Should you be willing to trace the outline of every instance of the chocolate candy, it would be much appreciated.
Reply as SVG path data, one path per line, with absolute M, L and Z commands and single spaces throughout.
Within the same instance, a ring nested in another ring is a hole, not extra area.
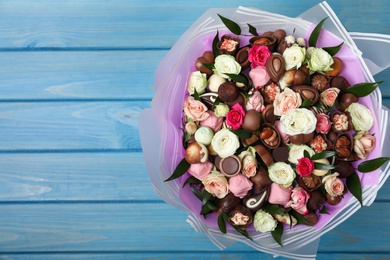
M 326 198 L 324 194 L 321 192 L 317 190 L 315 190 L 310 193 L 310 197 L 307 203 L 307 208 L 310 210 L 315 211 L 321 208 L 325 202 Z
M 315 225 L 318 221 L 318 216 L 315 214 L 311 212 L 305 215 L 302 215 L 304 219 L 308 222 L 309 225 Z
M 219 88 L 218 89 L 218 95 L 221 100 L 225 102 L 232 102 L 236 100 L 239 94 L 239 92 L 235 83 L 227 81 L 227 82 L 221 84 Z
M 281 138 L 275 126 L 271 124 L 266 123 L 262 125 L 259 135 L 260 139 L 264 145 L 271 149 L 273 149 L 279 146 L 281 142 Z
M 212 110 L 213 106 L 215 101 L 218 96 L 218 94 L 210 92 L 211 93 L 205 93 L 200 96 L 200 98 L 203 104 L 205 104 L 208 109 Z
M 205 51 L 201 57 L 198 57 L 195 63 L 196 70 L 197 70 L 210 76 L 213 74 L 213 71 L 206 67 L 204 64 L 208 65 L 212 65 L 214 62 L 214 58 L 215 60 L 214 54 L 210 51 Z
M 225 158 L 222 158 L 219 162 L 219 168 L 222 173 L 227 177 L 231 177 L 236 175 L 241 171 L 241 167 L 242 167 L 241 161 L 237 156 L 233 155 Z
M 266 169 L 261 166 L 259 166 L 258 170 L 255 176 L 251 177 L 250 180 L 254 185 L 254 190 L 259 193 L 261 192 L 268 186 L 272 183 L 272 181 L 269 177 L 268 172 Z
M 235 209 L 231 212 L 228 221 L 231 225 L 235 226 L 243 230 L 245 230 L 248 226 L 248 225 L 252 223 L 252 211 L 241 204 L 238 204 Z
M 224 198 L 220 199 L 220 200 L 218 204 L 218 211 L 223 212 L 229 212 L 235 208 L 240 202 L 240 199 L 230 192 Z
M 220 41 L 217 43 L 217 47 L 220 53 L 223 54 L 233 55 L 234 56 L 237 52 L 240 44 L 240 40 L 238 37 L 234 37 L 230 35 L 227 34 L 222 36 Z
M 337 77 L 332 77 L 332 79 L 330 81 L 330 87 L 334 88 L 338 88 L 342 92 L 348 88 L 350 86 L 351 86 L 349 82 L 342 76 L 335 76 Z
M 311 101 L 310 105 L 314 105 L 318 100 L 320 96 L 319 92 L 314 88 L 309 86 L 303 85 L 296 85 L 298 86 L 294 86 L 293 90 L 298 93 L 299 93 L 302 99 L 302 100 L 311 99 Z
M 258 36 L 251 37 L 249 41 L 252 46 L 254 45 L 267 46 L 270 51 L 273 52 L 276 46 L 276 38 L 272 36 L 269 36 L 262 35 Z
M 237 53 L 235 57 L 236 57 L 236 61 L 241 65 L 242 69 L 243 70 L 244 70 L 249 67 L 250 63 L 249 59 L 248 61 L 249 53 L 249 47 L 242 47 Z
M 308 175 L 310 176 L 301 176 L 303 177 L 298 176 L 297 178 L 299 186 L 300 186 L 306 190 L 308 191 L 312 191 L 316 189 L 320 186 L 321 186 L 321 179 L 317 176 L 313 174 Z
M 347 133 L 342 133 L 344 134 L 340 134 L 336 139 L 334 143 L 334 149 L 336 153 L 336 156 L 345 160 L 349 160 L 348 159 L 352 153 L 353 145 L 353 140 L 351 136 Z
M 243 202 L 244 206 L 248 208 L 254 212 L 258 210 L 264 206 L 264 205 L 268 200 L 270 192 L 270 186 L 269 186 L 261 192 L 257 194 L 252 194 L 248 195 L 243 198 Z
M 343 111 L 351 104 L 359 101 L 359 97 L 351 93 L 343 93 L 345 94 L 341 94 L 338 99 L 340 105 L 339 110 L 342 111 Z
M 326 194 L 326 202 L 331 205 L 333 206 L 337 205 L 341 202 L 342 198 L 342 196 L 335 196 L 333 197 L 327 193 Z
M 354 173 L 355 173 L 355 169 L 352 164 L 351 162 L 347 161 L 338 160 L 334 165 L 335 167 L 335 172 L 338 172 L 340 178 L 346 178 L 350 176 Z
M 207 160 L 208 156 L 208 151 L 206 147 L 202 144 L 197 142 L 192 142 L 194 143 L 189 144 L 185 152 L 185 159 L 188 163 L 193 164 L 197 163 L 204 162 Z
M 266 166 L 268 167 L 273 163 L 273 159 L 272 155 L 268 149 L 263 145 L 259 144 L 258 144 L 254 146 L 254 148 L 262 161 L 263 161 Z
M 314 132 L 308 134 L 304 134 L 290 135 L 289 138 L 290 142 L 294 144 L 304 144 L 312 140 L 314 136 Z
M 289 154 L 289 149 L 285 146 L 280 146 L 272 150 L 272 155 L 274 159 L 274 161 L 279 162 L 286 162 L 288 160 Z
M 279 44 L 283 38 L 284 39 L 286 36 L 286 31 L 282 29 L 279 29 L 275 31 L 272 34 L 272 36 L 276 38 L 277 39 L 277 43 Z
M 225 102 L 228 106 L 232 107 L 233 106 L 237 103 L 241 105 L 241 106 L 245 108 L 246 104 L 246 99 L 244 94 L 240 92 L 238 92 L 237 98 L 234 100 L 230 102 Z
M 321 92 L 325 90 L 329 82 L 329 78 L 328 76 L 315 72 L 311 77 L 311 86 L 318 90 L 317 91 Z
M 343 69 L 343 63 L 341 59 L 337 57 L 333 57 L 333 59 L 334 63 L 331 66 L 331 67 L 333 70 L 326 71 L 325 73 L 330 76 L 334 77 L 339 75 Z
M 259 129 L 261 121 L 260 118 L 260 113 L 255 110 L 252 109 L 247 111 L 243 120 L 242 127 L 245 131 L 246 130 L 253 132 L 257 131 Z
M 274 108 L 273 104 L 268 104 L 262 112 L 262 116 L 265 123 L 266 123 L 274 124 L 278 117 L 274 114 Z
M 285 69 L 285 62 L 282 56 L 278 54 L 273 54 L 268 58 L 265 66 L 268 74 L 273 82 L 278 82 L 281 77 L 284 73 Z

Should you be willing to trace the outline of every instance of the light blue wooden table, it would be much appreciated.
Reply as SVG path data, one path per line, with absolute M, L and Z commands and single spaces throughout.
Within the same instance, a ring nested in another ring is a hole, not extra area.
M 262 254 L 243 244 L 236 244 L 221 252 L 201 233 L 197 233 L 185 222 L 186 217 L 182 212 L 160 200 L 153 190 L 143 158 L 137 127 L 138 116 L 141 110 L 148 107 L 153 96 L 153 74 L 160 61 L 180 36 L 207 8 L 247 6 L 294 17 L 321 1 L 246 0 L 204 1 L 135 1 L 73 0 L 69 1 L 43 0 L 0 0 L 0 259 L 134 259 L 138 258 L 221 259 L 273 259 L 268 255 Z M 363 208 L 347 221 L 322 237 L 317 259 L 390 259 L 390 183 L 386 182 L 372 206 Z M 354 0 L 328 0 L 331 6 L 349 31 L 390 34 L 389 14 L 390 6 L 388 1 Z M 384 105 L 390 107 L 390 74 L 388 70 L 377 75 L 376 79 L 387 81 L 381 87 Z

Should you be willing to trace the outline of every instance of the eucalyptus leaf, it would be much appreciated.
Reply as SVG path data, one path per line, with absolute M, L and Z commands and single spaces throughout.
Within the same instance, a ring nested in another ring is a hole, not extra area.
M 218 218 L 218 226 L 220 231 L 225 234 L 226 232 L 226 225 L 225 220 L 223 214 L 223 213 L 219 215 Z
M 271 231 L 272 236 L 277 243 L 282 247 L 283 247 L 282 240 L 281 242 L 283 233 L 284 230 L 284 226 L 283 223 L 279 222 L 278 221 L 277 228 L 276 226 L 275 230 Z
M 329 55 L 333 56 L 338 53 L 338 52 L 341 48 L 343 44 L 343 41 L 342 43 L 336 46 L 330 47 L 323 47 L 322 49 L 328 53 Z
M 325 21 L 328 17 L 325 17 L 324 19 L 320 21 L 314 29 L 311 34 L 309 38 L 308 44 L 309 42 L 309 47 L 316 47 L 316 44 L 320 34 L 322 26 Z
M 175 169 L 172 175 L 167 179 L 164 181 L 170 181 L 180 177 L 185 174 L 188 170 L 190 166 L 190 164 L 183 158 L 179 163 Z
M 229 130 L 238 136 L 239 137 L 244 139 L 248 139 L 248 138 L 252 137 L 252 132 L 251 132 L 247 130 L 240 129 L 236 130 Z
M 184 188 L 186 185 L 191 184 L 201 184 L 201 181 L 193 176 L 189 176 L 191 177 L 187 178 L 185 182 L 183 183 L 182 187 Z
M 306 98 L 308 99 L 305 99 L 302 103 L 300 107 L 302 108 L 306 108 L 309 107 L 312 101 L 312 99 L 310 98 Z
M 358 171 L 364 173 L 373 171 L 381 167 L 382 165 L 390 160 L 390 157 L 381 157 L 374 159 L 365 161 L 359 164 L 358 167 Z
M 217 29 L 217 32 L 213 40 L 212 47 L 212 51 L 214 55 L 214 57 L 217 57 L 219 55 L 219 51 L 217 47 L 217 45 L 219 41 L 219 33 Z
M 324 151 L 313 155 L 311 158 L 312 160 L 316 160 L 328 158 L 336 155 L 336 152 L 332 151 Z
M 250 33 L 255 36 L 258 36 L 259 35 L 256 28 L 250 24 L 248 22 L 247 24 L 249 28 L 249 33 Z
M 358 97 L 362 97 L 366 96 L 370 94 L 378 87 L 384 82 L 382 81 L 379 82 L 369 83 L 361 83 L 351 86 L 350 87 L 346 89 L 344 93 L 351 93 L 357 96 Z
M 360 202 L 361 206 L 363 206 L 362 199 L 362 190 L 361 183 L 359 177 L 356 172 L 355 172 L 347 178 L 346 183 L 349 190 L 354 197 Z
M 315 162 L 314 164 L 314 168 L 320 170 L 330 170 L 335 169 L 335 166 L 328 164 L 319 163 Z
M 248 83 L 247 79 L 243 76 L 238 74 L 224 73 L 226 75 L 231 79 L 236 82 L 243 83 L 244 85 L 248 85 Z
M 327 214 L 330 215 L 330 214 L 327 210 L 326 205 L 323 205 L 319 213 L 323 214 Z
M 217 14 L 226 27 L 234 34 L 239 35 L 241 34 L 241 29 L 239 25 L 233 21 L 219 14 Z

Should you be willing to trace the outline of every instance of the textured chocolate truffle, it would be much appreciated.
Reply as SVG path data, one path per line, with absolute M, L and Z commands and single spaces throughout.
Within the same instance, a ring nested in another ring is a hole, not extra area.
M 314 73 L 311 77 L 311 86 L 315 88 L 317 91 L 322 92 L 324 91 L 329 83 L 329 77 L 325 75 L 318 73 Z
M 354 173 L 355 173 L 355 169 L 352 164 L 351 162 L 347 161 L 338 160 L 334 165 L 335 167 L 335 172 L 338 172 L 340 178 L 346 178 L 350 176 Z
M 227 82 L 221 84 L 219 88 L 218 89 L 218 95 L 221 100 L 225 102 L 231 102 L 236 100 L 239 94 L 239 92 L 235 83 L 227 81 Z

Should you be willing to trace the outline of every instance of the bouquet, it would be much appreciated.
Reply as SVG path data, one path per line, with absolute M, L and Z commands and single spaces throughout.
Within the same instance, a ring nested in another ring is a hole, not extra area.
M 172 129 L 181 130 L 174 136 L 177 158 L 176 162 L 171 161 L 169 175 L 163 182 L 172 184 L 164 193 L 173 195 L 169 202 L 194 216 L 188 220 L 196 227 L 207 233 L 216 244 L 223 244 L 225 238 L 243 241 L 263 251 L 273 253 L 288 252 L 291 256 L 304 245 L 296 245 L 298 241 L 316 242 L 318 231 L 325 232 L 345 214 L 350 214 L 352 200 L 364 204 L 364 186 L 373 185 L 377 188 L 381 165 L 390 159 L 381 156 L 383 124 L 380 125 L 382 114 L 377 112 L 378 98 L 371 98 L 377 95 L 380 82 L 368 82 L 354 48 L 322 28 L 327 21 L 327 17 L 310 27 L 299 24 L 292 28 L 285 26 L 278 28 L 279 24 L 257 26 L 246 22 L 247 31 L 232 19 L 217 13 L 218 17 L 224 26 L 198 35 L 192 39 L 202 43 L 201 47 L 190 42 L 185 48 L 191 48 L 191 53 L 196 53 L 192 60 L 186 57 L 185 63 L 188 70 L 175 76 L 181 81 L 180 97 L 170 102 L 155 104 L 175 118 L 174 125 L 166 124 L 160 136 L 166 136 Z M 364 171 L 375 177 L 365 179 Z M 182 203 L 178 201 L 177 193 Z

